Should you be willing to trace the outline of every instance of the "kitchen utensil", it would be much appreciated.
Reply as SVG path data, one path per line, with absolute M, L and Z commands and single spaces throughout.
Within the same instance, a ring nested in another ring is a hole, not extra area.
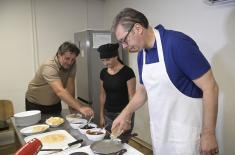
M 83 139 L 79 139 L 75 141 L 67 144 L 68 145 L 61 149 L 52 149 L 54 148 L 50 149 L 42 149 L 39 151 L 62 151 L 70 148 L 77 144 L 80 144 L 79 147 L 82 145 L 80 143 L 84 142 L 83 141 Z
M 93 118 L 93 114 L 89 119 L 87 123 L 87 125 L 90 123 Z
M 114 155 L 123 155 L 126 151 L 127 153 L 127 149 L 123 149 L 121 150 L 117 153 Z
M 136 133 L 131 133 L 133 134 L 121 135 L 119 138 L 121 139 L 122 143 L 128 143 L 129 140 L 133 137 L 135 137 L 139 135 Z
M 103 155 L 109 154 L 113 154 L 117 153 L 123 149 L 123 145 L 121 141 L 108 139 L 104 139 L 106 140 L 103 140 L 92 143 L 90 147 L 93 152 L 97 154 L 105 154 Z
M 131 134 L 127 136 L 126 137 L 126 138 L 122 140 L 118 138 L 112 139 L 107 139 L 95 142 L 93 144 L 92 143 L 90 147 L 93 152 L 97 154 L 102 154 L 107 155 L 105 154 L 121 155 L 127 151 L 128 150 L 124 149 L 124 145 L 123 141 L 128 141 L 129 139 L 138 135 L 137 133 L 132 133 L 134 134 Z M 108 132 L 107 129 L 106 132 Z
M 26 111 L 14 114 L 15 122 L 16 125 L 19 126 L 28 126 L 38 123 L 41 119 L 41 111 L 39 110 L 29 110 L 31 111 Z
M 76 152 L 69 154 L 70 155 L 90 155 L 88 153 L 84 152 Z
M 15 154 L 16 155 L 30 155 L 28 154 L 32 155 L 36 155 L 40 150 L 42 148 L 42 144 L 40 140 L 35 138 L 29 141 L 18 150 L 17 151 Z

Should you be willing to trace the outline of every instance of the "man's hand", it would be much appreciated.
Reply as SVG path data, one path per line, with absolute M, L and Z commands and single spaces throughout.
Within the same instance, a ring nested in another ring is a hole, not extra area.
M 90 117 L 94 115 L 94 112 L 90 107 L 86 106 L 82 106 L 82 108 L 81 106 L 79 110 L 81 114 L 82 113 L 85 117 Z
M 116 129 L 118 128 L 121 132 L 122 130 L 122 132 L 130 129 L 131 127 L 130 121 L 130 117 L 126 115 L 123 113 L 121 113 L 113 122 L 111 131 L 112 130 L 116 128 Z
M 205 132 L 207 133 L 203 133 L 201 134 L 200 145 L 200 153 L 203 155 L 213 155 L 219 152 L 219 150 L 216 138 L 215 133 Z

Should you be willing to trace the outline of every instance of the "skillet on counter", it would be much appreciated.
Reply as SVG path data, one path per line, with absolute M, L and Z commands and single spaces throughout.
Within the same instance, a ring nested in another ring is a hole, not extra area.
M 121 155 L 127 151 L 123 146 L 123 141 L 119 139 L 104 139 L 104 140 L 93 142 L 95 143 L 92 143 L 90 147 L 92 151 L 96 154 L 105 155 Z M 137 134 L 135 133 L 127 137 L 128 139 L 128 140 L 132 137 L 137 136 Z M 125 139 L 124 141 L 126 141 Z

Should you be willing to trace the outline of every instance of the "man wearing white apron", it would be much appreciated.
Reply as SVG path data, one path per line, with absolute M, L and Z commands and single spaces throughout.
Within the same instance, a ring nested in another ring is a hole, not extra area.
M 194 41 L 189 37 L 182 33 L 165 29 L 160 25 L 155 29 L 149 26 L 147 18 L 140 12 L 130 8 L 126 8 L 117 15 L 113 24 L 113 29 L 118 41 L 131 52 L 139 51 L 138 56 L 138 62 L 140 81 L 141 84 L 136 93 L 128 105 L 117 118 L 113 124 L 113 129 L 117 127 L 121 130 L 127 130 L 129 126 L 128 124 L 132 113 L 142 106 L 148 98 L 150 120 L 150 125 L 152 142 L 154 154 L 159 155 L 212 155 L 218 153 L 218 146 L 215 134 L 215 130 L 218 105 L 218 87 L 214 78 L 209 64 Z

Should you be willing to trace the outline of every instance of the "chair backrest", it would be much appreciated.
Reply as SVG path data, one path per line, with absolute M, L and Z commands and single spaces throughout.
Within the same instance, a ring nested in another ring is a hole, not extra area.
M 5 121 L 7 120 L 14 115 L 14 110 L 12 101 L 8 100 L 0 100 L 0 119 L 1 121 Z

